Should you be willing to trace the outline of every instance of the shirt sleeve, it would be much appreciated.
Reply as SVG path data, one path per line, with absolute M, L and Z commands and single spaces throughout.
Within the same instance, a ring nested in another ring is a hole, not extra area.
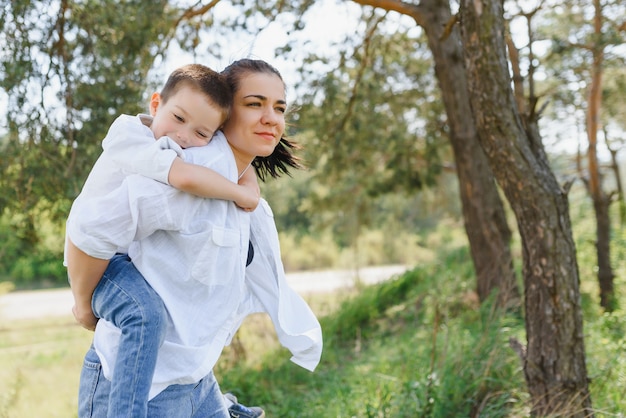
M 182 157 L 183 151 L 175 142 L 166 137 L 160 139 L 156 141 L 152 131 L 143 123 L 139 116 L 121 115 L 112 124 L 103 142 L 103 149 L 110 159 L 120 166 L 125 171 L 132 174 L 138 174 L 168 185 L 169 172 L 174 159 L 178 156 Z
M 127 248 L 133 241 L 141 239 L 151 234 L 157 230 L 172 230 L 176 228 L 175 220 L 168 202 L 172 193 L 178 193 L 175 189 L 155 181 L 139 175 L 131 175 L 126 178 L 120 187 L 105 195 L 83 201 L 77 200 L 72 207 L 67 223 L 67 235 L 77 247 L 92 257 L 103 259 L 110 259 L 116 252 L 118 248 Z
M 264 311 L 269 314 L 272 321 L 279 340 L 282 345 L 290 350 L 292 354 L 291 361 L 310 371 L 314 371 L 320 361 L 323 348 L 323 340 L 321 326 L 315 315 L 305 300 L 288 285 L 280 255 L 279 239 L 271 209 L 265 200 L 261 199 L 257 208 L 251 213 L 250 236 L 251 242 L 255 249 L 255 253 L 251 263 L 246 268 L 246 284 L 253 297 L 262 305 L 261 309 L 257 308 L 252 311 Z

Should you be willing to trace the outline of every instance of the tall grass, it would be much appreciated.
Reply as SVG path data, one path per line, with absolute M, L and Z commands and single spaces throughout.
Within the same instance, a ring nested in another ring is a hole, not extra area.
M 325 341 L 324 355 L 318 370 L 310 375 L 285 362 L 286 354 L 281 350 L 266 357 L 261 368 L 237 367 L 221 371 L 222 387 L 241 389 L 240 396 L 263 403 L 270 417 L 400 417 L 507 416 L 525 398 L 519 361 L 506 344 L 510 336 L 518 336 L 523 324 L 519 318 L 497 316 L 489 303 L 479 307 L 473 293 L 467 289 L 472 278 L 471 265 L 466 249 L 453 251 L 438 262 L 417 268 L 393 280 L 365 289 L 344 301 L 336 312 L 322 319 Z
M 366 289 L 345 299 L 334 313 L 322 318 L 325 346 L 322 362 L 314 374 L 308 373 L 287 362 L 288 354 L 280 348 L 252 364 L 245 361 L 218 372 L 223 388 L 236 391 L 242 400 L 263 406 L 271 417 L 528 417 L 530 407 L 520 360 L 508 343 L 511 336 L 525 342 L 523 318 L 515 314 L 504 314 L 494 309 L 490 301 L 479 306 L 472 290 L 474 278 L 467 249 L 460 248 L 443 255 L 439 261 L 418 267 L 395 279 Z M 599 417 L 619 417 L 626 409 L 626 361 L 624 357 L 626 322 L 623 312 L 602 315 L 593 297 L 586 295 L 584 301 L 587 359 L 594 407 Z M 249 340 L 244 351 L 256 351 L 257 347 Z
M 436 235 L 422 238 L 420 247 L 432 249 L 413 270 L 378 285 L 345 290 L 329 294 L 304 295 L 322 322 L 325 344 L 322 362 L 313 374 L 289 362 L 290 354 L 278 344 L 271 324 L 265 316 L 255 315 L 247 320 L 232 345 L 226 348 L 215 371 L 223 389 L 235 393 L 243 403 L 263 406 L 269 418 L 419 417 L 527 417 L 530 407 L 520 360 L 508 344 L 511 336 L 525 342 L 524 321 L 519 315 L 497 312 L 489 302 L 479 305 L 474 291 L 475 281 L 472 264 L 462 234 L 441 231 Z M 56 320 L 11 322 L 0 320 L 0 418 L 76 417 L 77 390 L 82 357 L 89 346 L 91 333 L 82 329 L 69 317 Z M 584 204 L 572 208 L 580 270 L 586 351 L 592 401 L 598 417 L 623 417 L 626 410 L 626 317 L 623 307 L 610 314 L 603 313 L 598 303 L 593 220 Z M 626 273 L 626 230 L 615 227 L 612 247 L 618 299 L 623 304 Z

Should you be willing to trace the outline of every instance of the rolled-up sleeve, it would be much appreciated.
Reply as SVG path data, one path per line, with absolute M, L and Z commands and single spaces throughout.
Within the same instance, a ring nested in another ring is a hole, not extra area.
M 80 249 L 92 257 L 103 259 L 110 259 L 119 248 L 127 248 L 133 240 L 138 240 L 151 234 L 157 230 L 168 230 L 175 229 L 174 221 L 168 204 L 168 197 L 171 193 L 176 191 L 169 186 L 138 175 L 127 176 L 121 186 L 106 195 L 86 200 L 77 199 L 71 209 L 67 224 L 67 233 L 72 242 Z
M 141 123 L 138 117 L 121 114 L 111 126 L 107 135 L 103 142 L 103 149 L 108 158 L 130 173 L 142 175 L 168 185 L 168 178 L 172 163 L 177 156 L 182 157 L 184 152 L 174 141 L 167 137 L 161 138 L 157 141 L 149 128 Z

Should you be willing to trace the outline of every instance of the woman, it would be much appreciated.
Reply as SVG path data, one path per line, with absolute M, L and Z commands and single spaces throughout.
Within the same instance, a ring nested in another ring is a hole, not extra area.
M 273 320 L 281 343 L 292 351 L 294 362 L 310 370 L 315 369 L 321 354 L 321 332 L 319 324 L 305 302 L 286 286 L 271 211 L 264 201 L 252 215 L 240 210 L 231 202 L 194 197 L 140 176 L 129 176 L 119 189 L 96 201 L 68 224 L 68 229 L 75 232 L 72 241 L 87 254 L 103 248 L 114 253 L 117 247 L 128 248 L 133 264 L 162 299 L 169 315 L 163 345 L 159 348 L 156 368 L 150 391 L 148 416 L 189 417 L 228 417 L 222 397 L 211 371 L 224 345 L 228 343 L 244 317 L 251 312 L 266 311 Z M 279 72 L 262 60 L 240 60 L 227 67 L 224 72 L 234 92 L 234 105 L 228 122 L 206 147 L 185 150 L 187 161 L 207 166 L 234 181 L 253 165 L 262 179 L 269 175 L 275 177 L 298 165 L 291 153 L 293 145 L 284 138 L 286 105 L 284 84 Z M 93 346 L 86 355 L 81 381 L 80 416 L 101 416 L 106 414 L 107 384 L 116 358 L 120 329 L 101 319 L 96 329 Z M 125 260 L 110 264 L 110 275 L 116 275 Z M 112 206 L 119 209 L 108 215 Z

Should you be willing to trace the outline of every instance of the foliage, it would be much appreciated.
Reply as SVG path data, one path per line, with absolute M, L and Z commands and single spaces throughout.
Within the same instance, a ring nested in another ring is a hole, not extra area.
M 7 120 L 8 134 L 1 144 L 0 169 L 0 214 L 8 212 L 11 217 L 22 216 L 22 222 L 15 227 L 24 242 L 22 256 L 35 246 L 40 238 L 35 227 L 36 211 L 48 209 L 50 218 L 57 221 L 66 217 L 70 202 L 77 194 L 89 170 L 100 152 L 100 142 L 117 113 L 136 113 L 141 109 L 140 100 L 146 86 L 146 75 L 159 51 L 163 36 L 172 24 L 166 1 L 153 2 L 150 7 L 139 10 L 137 1 L 89 1 L 60 2 L 19 0 L 4 3 L 0 11 L 0 26 L 3 49 L 0 55 L 1 74 L 0 85 L 8 95 Z
M 402 26 L 391 33 L 383 32 L 375 19 L 371 18 L 366 39 L 351 52 L 349 43 L 340 53 L 340 63 L 321 78 L 310 75 L 309 68 L 317 61 L 327 61 L 327 57 L 313 54 L 303 62 L 301 72 L 304 78 L 311 77 L 308 90 L 301 98 L 295 126 L 305 146 L 306 160 L 316 162 L 311 171 L 314 184 L 311 195 L 304 204 L 309 209 L 322 208 L 324 212 L 331 212 L 348 229 L 340 232 L 348 236 L 357 236 L 361 227 L 371 225 L 377 197 L 400 193 L 415 193 L 424 186 L 434 186 L 438 175 L 442 169 L 445 151 L 443 110 L 434 84 L 429 62 L 430 56 L 424 49 L 414 47 L 422 40 Z
M 621 140 L 623 145 L 624 120 L 623 115 L 626 110 L 620 98 L 624 93 L 624 77 L 626 77 L 626 56 L 623 51 L 623 45 L 626 40 L 623 29 L 623 21 L 618 16 L 623 16 L 626 9 L 621 1 L 604 0 L 600 2 L 603 12 L 602 35 L 599 40 L 594 33 L 592 3 L 583 1 L 560 3 L 558 7 L 549 7 L 548 3 L 534 18 L 535 39 L 539 46 L 541 63 L 540 72 L 544 74 L 539 95 L 549 105 L 546 114 L 547 120 L 543 121 L 544 129 L 551 136 L 556 135 L 562 140 L 572 141 L 579 136 L 584 136 L 585 128 L 585 117 L 584 117 L 593 61 L 592 51 L 595 47 L 604 49 L 601 123 L 608 140 Z M 563 126 L 563 130 L 549 129 L 556 124 Z M 580 146 L 584 149 L 584 141 L 579 140 Z
M 37 230 L 38 238 L 36 245 L 28 245 L 18 233 L 24 230 L 20 228 L 20 223 L 24 221 L 22 215 L 10 215 L 6 211 L 0 218 L 0 269 L 0 282 L 9 281 L 19 288 L 31 288 L 67 285 L 67 273 L 63 263 L 63 246 L 64 236 L 63 229 L 57 222 L 53 222 L 49 210 L 43 210 L 38 208 L 33 208 L 31 213 L 35 215 L 31 225 Z

